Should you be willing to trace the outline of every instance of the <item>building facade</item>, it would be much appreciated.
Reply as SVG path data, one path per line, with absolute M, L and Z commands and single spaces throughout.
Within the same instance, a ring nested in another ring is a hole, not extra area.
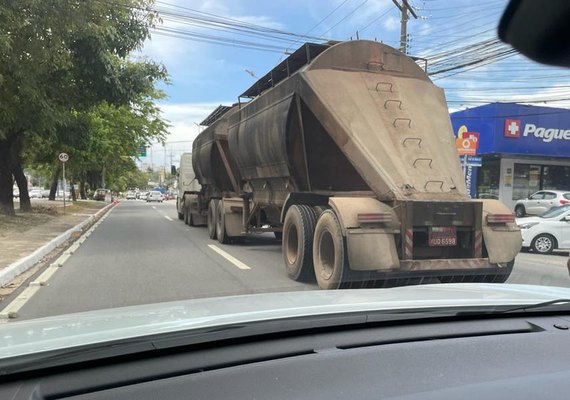
M 467 167 L 466 181 L 472 198 L 497 198 L 513 209 L 516 201 L 538 190 L 570 190 L 570 110 L 558 108 L 531 106 L 512 103 L 493 103 L 450 114 L 455 136 L 460 132 L 471 132 L 478 137 L 477 155 L 481 156 L 483 164 L 479 167 Z

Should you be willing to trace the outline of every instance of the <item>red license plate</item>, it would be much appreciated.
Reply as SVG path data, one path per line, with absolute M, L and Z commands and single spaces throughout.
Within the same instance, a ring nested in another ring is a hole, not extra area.
M 428 231 L 428 243 L 430 247 L 449 246 L 457 246 L 457 236 L 455 227 L 431 227 Z

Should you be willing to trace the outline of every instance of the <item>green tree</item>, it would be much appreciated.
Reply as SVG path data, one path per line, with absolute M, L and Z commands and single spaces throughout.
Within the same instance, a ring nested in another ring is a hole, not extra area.
M 153 0 L 84 1 L 37 0 L 4 0 L 0 5 L 0 213 L 13 214 L 12 183 L 14 178 L 20 188 L 21 208 L 25 210 L 30 208 L 26 179 L 23 173 L 21 155 L 38 138 L 50 145 L 71 142 L 71 132 L 65 129 L 76 124 L 74 112 L 84 113 L 103 102 L 111 106 L 127 105 L 152 90 L 158 81 L 166 79 L 166 72 L 163 67 L 148 60 L 135 62 L 128 59 L 130 53 L 141 46 L 157 18 L 156 14 L 148 11 Z

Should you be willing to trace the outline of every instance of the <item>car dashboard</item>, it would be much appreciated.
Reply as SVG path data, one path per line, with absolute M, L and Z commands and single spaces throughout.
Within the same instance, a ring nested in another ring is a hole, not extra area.
M 149 399 L 349 399 L 396 398 L 400 399 L 567 398 L 570 382 L 570 317 L 546 315 L 534 317 L 469 318 L 460 320 L 448 320 L 357 324 L 341 327 L 310 329 L 284 333 L 276 331 L 263 335 L 221 340 L 189 346 L 139 346 L 133 344 L 132 354 L 107 357 L 2 376 L 0 387 L 0 399 L 55 399 L 94 400 L 115 398 L 144 400 Z

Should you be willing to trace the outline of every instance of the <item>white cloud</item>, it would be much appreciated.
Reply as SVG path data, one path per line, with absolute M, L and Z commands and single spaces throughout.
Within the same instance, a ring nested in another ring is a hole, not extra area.
M 233 103 L 230 101 L 222 101 L 214 103 L 179 103 L 163 104 L 159 105 L 162 112 L 163 117 L 169 121 L 171 126 L 169 130 L 167 141 L 193 141 L 199 132 L 198 124 L 205 118 L 217 107 L 221 104 L 227 105 Z
M 229 18 L 238 20 L 242 22 L 260 25 L 267 28 L 284 30 L 286 26 L 282 23 L 273 19 L 272 17 L 266 16 L 249 16 L 245 15 L 243 16 L 234 16 Z
M 383 24 L 386 29 L 390 31 L 394 31 L 398 29 L 400 25 L 400 23 L 399 19 L 394 16 L 391 15 L 387 17 L 384 20 Z
M 204 128 L 197 125 L 217 107 L 221 104 L 231 104 L 231 102 L 221 101 L 220 102 L 204 103 L 183 103 L 159 104 L 163 117 L 170 122 L 169 133 L 164 146 L 160 144 L 155 144 L 150 147 L 146 157 L 141 161 L 149 166 L 152 164 L 155 169 L 165 167 L 167 170 L 171 164 L 178 165 L 181 153 L 192 151 L 192 142 Z

